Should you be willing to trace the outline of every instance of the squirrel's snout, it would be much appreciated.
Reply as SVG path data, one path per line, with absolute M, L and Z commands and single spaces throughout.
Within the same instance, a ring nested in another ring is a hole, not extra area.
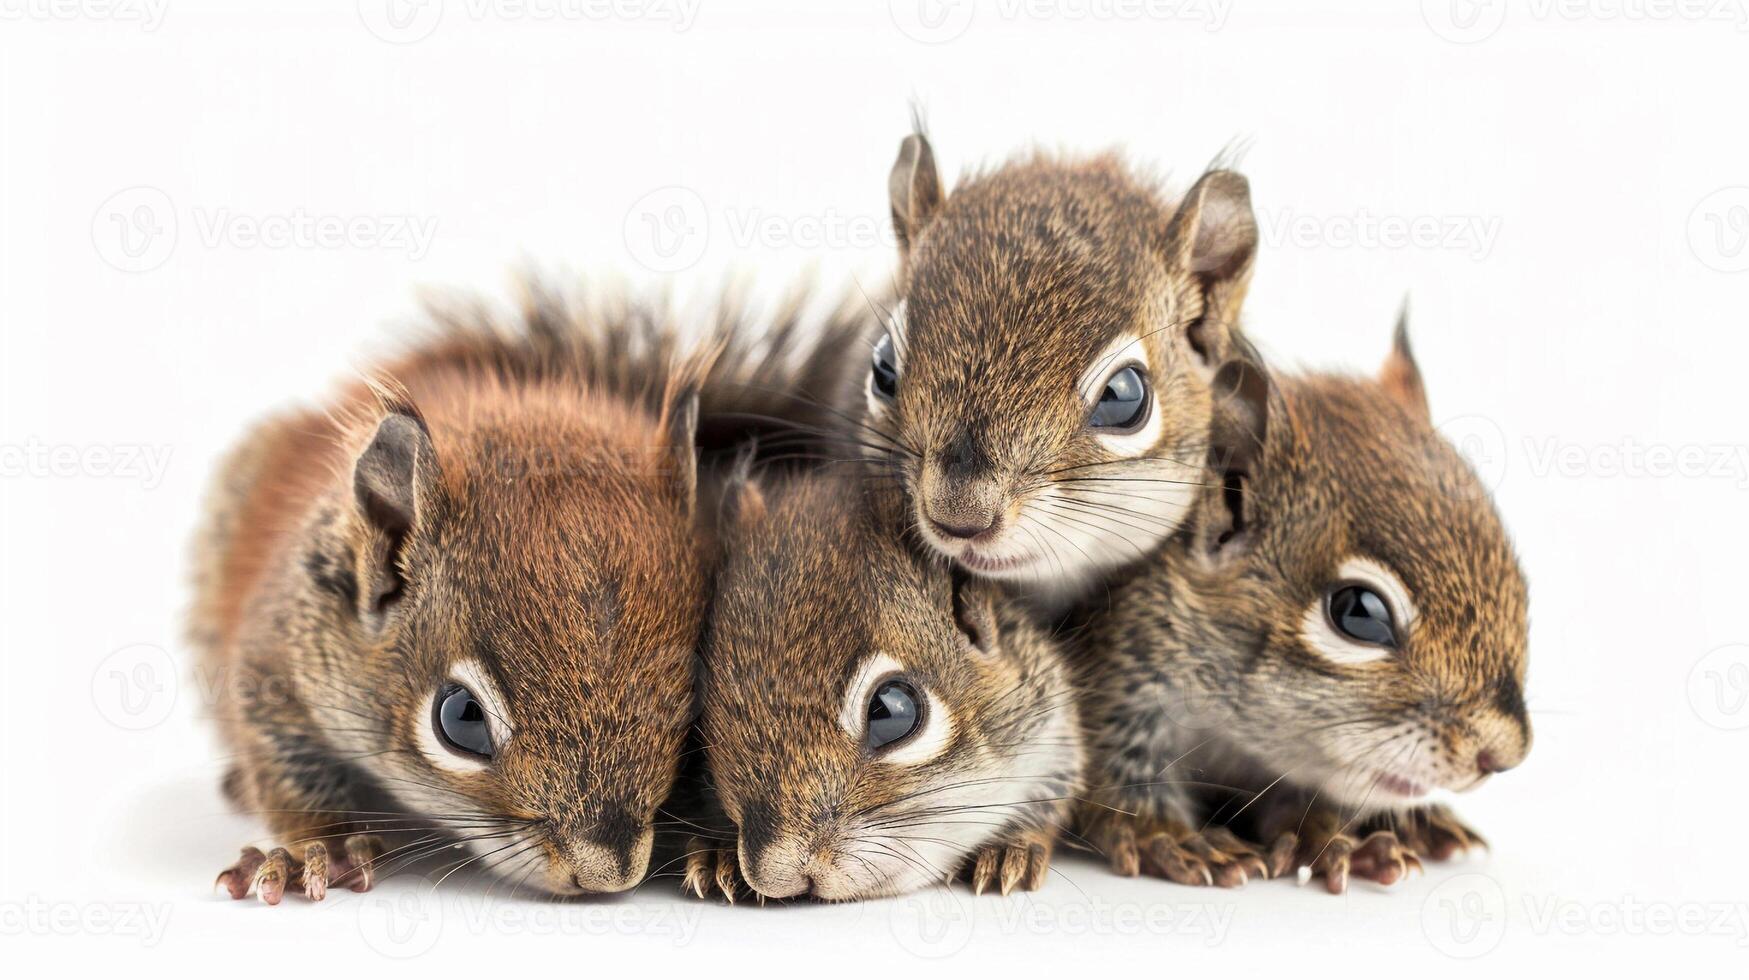
M 956 477 L 942 467 L 925 465 L 917 495 L 922 515 L 931 530 L 945 538 L 956 540 L 986 540 L 998 533 L 1002 509 L 1000 491 L 994 480 L 987 477 L 972 478 Z
M 648 864 L 653 845 L 653 828 L 647 825 L 619 828 L 612 834 L 595 833 L 561 842 L 559 849 L 562 859 L 555 861 L 554 876 L 568 876 L 568 883 L 585 892 L 606 893 L 624 891 L 641 881 Z

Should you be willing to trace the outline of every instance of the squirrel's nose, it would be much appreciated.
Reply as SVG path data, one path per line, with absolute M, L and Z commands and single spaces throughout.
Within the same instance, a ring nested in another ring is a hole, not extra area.
M 1484 776 L 1506 771 L 1513 767 L 1513 763 L 1503 763 L 1492 751 L 1485 749 L 1478 753 L 1476 761 L 1478 770 Z
M 992 529 L 995 523 L 995 517 L 992 513 L 987 518 L 982 514 L 964 522 L 949 522 L 931 517 L 931 524 L 935 530 L 947 537 L 964 540 L 976 538 Z

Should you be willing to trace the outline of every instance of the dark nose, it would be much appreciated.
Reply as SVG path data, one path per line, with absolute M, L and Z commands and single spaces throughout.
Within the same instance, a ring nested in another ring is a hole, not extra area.
M 629 873 L 633 854 L 644 832 L 644 823 L 632 814 L 628 808 L 617 804 L 608 804 L 601 809 L 596 819 L 583 836 L 587 840 L 611 852 L 619 863 L 622 874 Z
M 1484 776 L 1506 771 L 1513 766 L 1500 763 L 1494 754 L 1488 750 L 1482 750 L 1477 757 L 1477 767 Z
M 970 539 L 975 538 L 993 529 L 995 522 L 994 514 L 987 520 L 983 520 L 981 524 L 975 520 L 970 523 L 945 523 L 940 520 L 931 518 L 931 524 L 937 531 L 945 536 L 958 539 Z

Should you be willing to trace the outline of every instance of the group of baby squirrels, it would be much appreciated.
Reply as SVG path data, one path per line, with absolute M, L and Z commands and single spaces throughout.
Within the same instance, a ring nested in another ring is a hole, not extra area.
M 728 296 L 708 330 L 683 331 L 661 307 L 531 286 L 515 315 L 454 303 L 434 311 L 428 335 L 319 405 L 259 423 L 222 462 L 198 539 L 191 635 L 215 684 L 229 801 L 265 822 L 281 847 L 247 848 L 217 879 L 233 898 L 364 889 L 405 867 L 475 873 L 554 896 L 615 892 L 667 875 L 698 897 L 848 900 L 963 880 L 978 892 L 1039 888 L 1059 842 L 1100 855 L 1117 874 L 1224 887 L 1275 876 L 1384 883 L 1482 843 L 1434 794 L 1470 789 L 1525 757 L 1526 582 L 1485 486 L 1434 426 L 1403 322 L 1377 376 L 1272 373 L 1238 326 L 1259 240 L 1245 177 L 1217 165 L 1176 197 L 1113 157 L 1025 156 L 946 188 L 922 132 L 905 137 L 888 185 L 901 262 L 891 290 L 811 320 L 803 297 L 766 317 Z

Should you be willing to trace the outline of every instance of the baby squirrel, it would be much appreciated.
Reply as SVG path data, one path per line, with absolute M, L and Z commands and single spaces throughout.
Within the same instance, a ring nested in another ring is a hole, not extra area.
M 1228 336 L 1245 294 L 1259 237 L 1245 178 L 1229 170 L 1209 170 L 1174 206 L 1110 155 L 1076 163 L 1035 155 L 967 179 L 949 195 L 943 190 L 927 138 L 919 132 L 904 139 L 889 182 L 891 211 L 903 255 L 895 300 L 874 350 L 866 387 L 851 400 L 863 410 L 853 437 L 901 477 L 921 540 L 976 575 L 1011 581 L 1057 606 L 1120 566 L 1143 557 L 1184 522 L 1203 480 L 1211 406 L 1208 381 L 1228 356 Z
M 221 465 L 197 543 L 191 637 L 220 694 L 214 713 L 231 761 L 223 786 L 237 808 L 260 815 L 283 846 L 266 853 L 250 846 L 217 880 L 237 899 L 253 888 L 271 905 L 291 886 L 320 901 L 331 882 L 366 890 L 384 872 L 462 844 L 455 866 L 495 873 L 555 894 L 620 891 L 641 879 L 692 720 L 695 649 L 707 602 L 708 548 L 695 524 L 698 442 L 732 444 L 778 403 L 768 392 L 796 390 L 819 364 L 788 359 L 796 307 L 782 314 L 761 346 L 753 329 L 734 329 L 732 303 L 716 340 L 689 354 L 658 312 L 627 308 L 582 312 L 537 286 L 518 321 L 504 326 L 478 305 L 435 311 L 436 335 L 315 409 L 288 412 L 256 426 Z
M 1527 588 L 1518 562 L 1484 485 L 1433 425 L 1403 321 L 1377 380 L 1314 373 L 1270 382 L 1253 356 L 1234 360 L 1217 377 L 1216 446 L 1224 449 L 1225 486 L 1205 491 L 1194 530 L 1174 539 L 1091 610 L 1078 659 L 1093 790 L 1078 816 L 1083 832 L 1121 874 L 1144 872 L 1182 883 L 1235 885 L 1255 875 L 1321 875 L 1332 892 L 1343 891 L 1351 875 L 1389 885 L 1425 857 L 1441 859 L 1480 840 L 1428 795 L 1436 789 L 1464 791 L 1523 761 L 1532 737 L 1523 697 L 1527 650 Z
M 896 488 L 858 472 L 820 468 L 762 481 L 743 475 L 730 483 L 724 499 L 724 558 L 703 646 L 700 728 L 719 812 L 737 828 L 722 838 L 690 844 L 685 883 L 691 893 L 736 898 L 744 883 L 762 898 L 809 896 L 831 900 L 879 897 L 965 876 L 977 891 L 1039 887 L 1081 773 L 1079 724 L 1066 668 L 1053 641 L 992 583 L 978 581 L 905 542 L 905 505 Z

